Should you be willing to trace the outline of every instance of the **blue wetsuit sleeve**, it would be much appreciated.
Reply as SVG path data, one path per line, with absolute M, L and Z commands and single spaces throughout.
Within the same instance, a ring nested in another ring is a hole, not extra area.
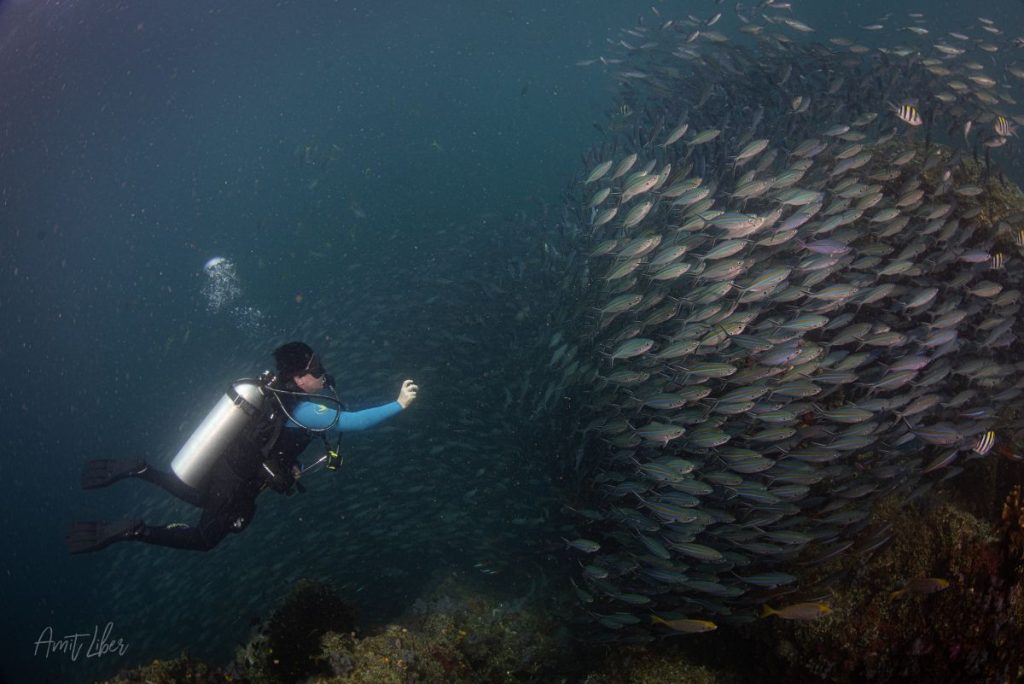
M 364 430 L 375 426 L 402 411 L 401 405 L 395 400 L 387 404 L 355 412 L 342 411 L 336 425 L 332 431 L 350 432 Z M 330 426 L 338 412 L 335 408 L 308 401 L 302 401 L 291 412 L 297 423 L 309 428 L 322 430 Z M 288 420 L 284 427 L 298 427 L 295 422 Z

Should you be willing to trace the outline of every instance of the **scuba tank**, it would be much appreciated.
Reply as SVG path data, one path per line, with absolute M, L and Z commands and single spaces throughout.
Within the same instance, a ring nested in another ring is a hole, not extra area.
M 286 418 L 309 431 L 319 433 L 324 445 L 326 453 L 317 463 L 326 461 L 327 470 L 336 471 L 341 462 L 339 454 L 340 440 L 332 449 L 324 433 L 334 428 L 345 405 L 338 399 L 334 386 L 333 377 L 327 375 L 333 396 L 288 391 L 275 387 L 275 375 L 265 370 L 257 379 L 243 379 L 233 382 L 221 398 L 177 453 L 171 463 L 172 470 L 181 481 L 195 489 L 201 488 L 207 476 L 231 442 L 264 413 L 268 401 L 275 401 Z M 287 395 L 337 404 L 338 409 L 330 426 L 320 429 L 307 428 L 292 417 L 282 400 Z M 279 477 L 264 463 L 263 468 L 274 478 Z M 265 448 L 271 449 L 277 433 Z
M 186 484 L 196 489 L 201 487 L 207 475 L 229 444 L 261 411 L 266 398 L 265 389 L 272 378 L 266 371 L 258 380 L 244 379 L 233 382 L 225 393 L 180 449 L 172 461 L 171 467 L 176 476 Z

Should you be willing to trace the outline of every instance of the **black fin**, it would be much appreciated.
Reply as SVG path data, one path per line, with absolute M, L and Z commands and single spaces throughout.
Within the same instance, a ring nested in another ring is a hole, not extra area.
M 81 522 L 73 523 L 66 538 L 69 553 L 76 554 L 98 551 L 116 542 L 130 539 L 138 536 L 144 528 L 144 522 L 135 518 L 113 521 Z

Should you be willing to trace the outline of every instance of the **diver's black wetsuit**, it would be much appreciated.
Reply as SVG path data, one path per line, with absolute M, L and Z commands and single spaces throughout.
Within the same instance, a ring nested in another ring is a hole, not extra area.
M 136 541 L 182 549 L 211 550 L 229 533 L 236 533 L 246 529 L 255 514 L 255 498 L 266 488 L 288 494 L 296 485 L 292 470 L 298 466 L 298 458 L 317 433 L 333 435 L 370 428 L 403 410 L 398 401 L 354 412 L 326 405 L 314 395 L 308 399 L 292 395 L 280 399 L 286 412 L 264 415 L 236 438 L 218 458 L 198 490 L 187 485 L 174 474 L 157 470 L 140 460 L 99 459 L 87 462 L 83 467 L 82 488 L 89 489 L 104 487 L 126 478 L 142 479 L 155 484 L 183 501 L 203 509 L 198 526 L 179 524 L 152 527 L 137 519 L 73 523 L 68 534 L 68 550 L 73 554 L 98 551 L 116 542 Z
M 304 430 L 291 428 L 281 430 L 268 454 L 264 456 L 255 436 L 249 436 L 235 441 L 212 468 L 201 491 L 182 482 L 176 475 L 148 467 L 136 477 L 156 484 L 179 499 L 203 509 L 198 526 L 175 524 L 164 526 L 144 526 L 135 537 L 138 541 L 181 549 L 211 550 L 229 533 L 238 533 L 245 529 L 251 521 L 256 510 L 255 499 L 267 486 L 281 493 L 289 493 L 294 483 L 292 468 L 298 464 L 297 458 L 311 441 L 312 435 Z

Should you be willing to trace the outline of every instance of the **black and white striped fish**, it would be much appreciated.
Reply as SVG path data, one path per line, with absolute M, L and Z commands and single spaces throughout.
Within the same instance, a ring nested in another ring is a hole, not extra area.
M 995 442 L 995 431 L 988 431 L 983 435 L 981 436 L 973 450 L 975 452 L 982 456 L 986 455 L 992 448 Z
M 904 103 L 899 105 L 892 105 L 893 111 L 901 120 L 914 127 L 922 125 L 923 121 L 917 108 L 913 103 Z
M 1008 120 L 1003 116 L 997 116 L 997 117 L 994 123 L 994 129 L 997 134 L 1002 137 L 1008 137 L 1016 135 L 1016 127 Z

